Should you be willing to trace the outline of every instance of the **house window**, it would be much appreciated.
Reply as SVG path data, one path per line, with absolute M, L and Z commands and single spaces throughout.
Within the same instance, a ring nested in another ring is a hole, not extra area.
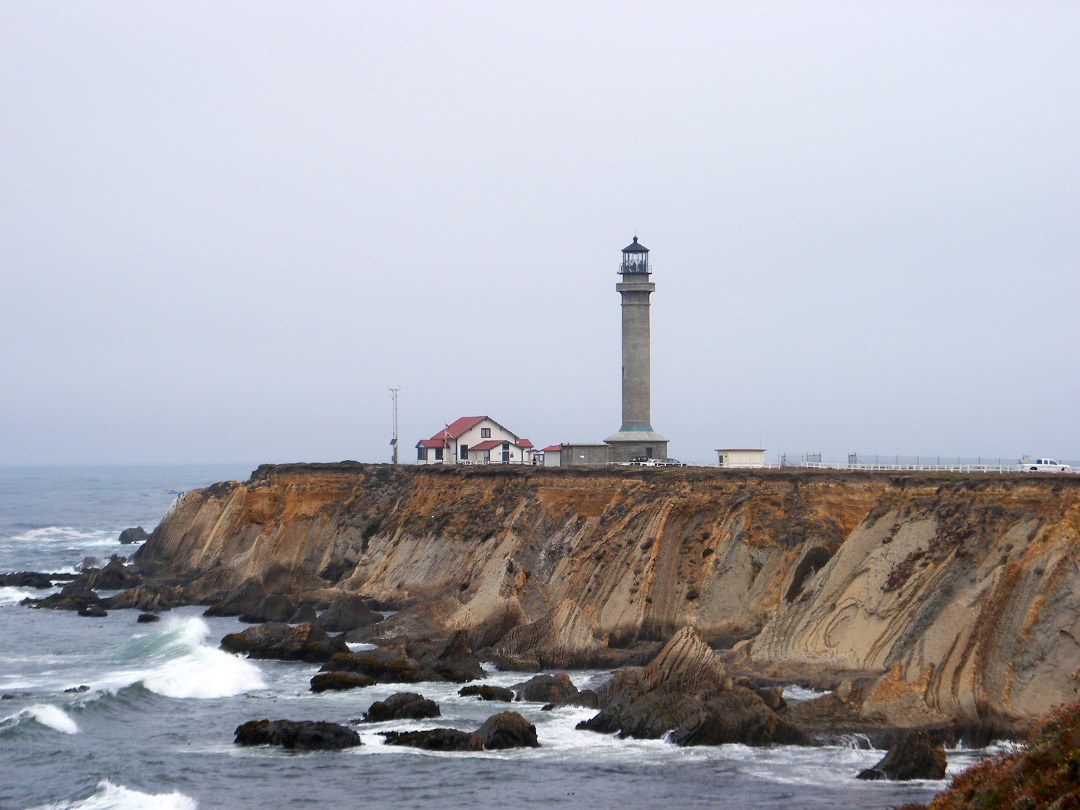
M 460 447 L 460 460 L 468 460 L 468 445 L 462 444 Z
M 502 461 L 504 463 L 508 463 L 510 460 L 509 442 L 503 442 Z
M 435 450 L 435 461 L 443 461 L 443 448 L 438 446 Z
M 646 447 L 645 450 L 645 454 L 646 458 L 651 459 L 653 458 L 653 448 L 651 447 Z
M 491 428 L 481 428 L 481 438 L 491 438 Z
M 427 448 L 425 447 L 419 447 L 417 450 L 417 461 L 427 461 L 428 457 Z

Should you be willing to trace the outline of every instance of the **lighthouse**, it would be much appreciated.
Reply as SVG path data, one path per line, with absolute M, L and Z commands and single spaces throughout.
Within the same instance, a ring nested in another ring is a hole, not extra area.
M 621 297 L 622 325 L 622 423 L 619 431 L 604 441 L 610 448 L 610 460 L 614 462 L 628 461 L 637 457 L 666 458 L 668 440 L 653 430 L 651 423 L 651 394 L 650 297 L 656 286 L 650 280 L 649 250 L 635 236 L 632 243 L 622 250 L 622 260 L 618 271 L 622 280 L 615 285 Z

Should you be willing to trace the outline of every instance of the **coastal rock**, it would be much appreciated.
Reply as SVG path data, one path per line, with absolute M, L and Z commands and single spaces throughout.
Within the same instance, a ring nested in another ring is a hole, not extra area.
M 335 655 L 348 655 L 348 646 L 338 638 L 332 638 L 324 631 L 310 624 L 302 624 L 295 627 L 280 623 L 270 622 L 251 627 L 240 633 L 227 634 L 222 640 L 221 647 L 230 652 L 247 654 L 250 658 L 305 661 L 311 663 L 328 661 Z
M 476 734 L 449 728 L 437 728 L 432 730 L 422 731 L 400 732 L 391 731 L 383 733 L 386 745 L 406 746 L 433 751 L 453 751 L 466 752 L 483 750 L 483 740 Z
M 315 623 L 317 618 L 317 612 L 314 606 L 306 602 L 299 605 L 293 614 L 288 619 L 288 624 L 294 624 Z
M 719 658 L 691 628 L 685 628 L 674 635 L 655 660 L 645 667 L 618 670 L 614 677 L 596 690 L 600 713 L 578 725 L 580 729 L 609 733 L 617 731 L 621 737 L 656 739 L 669 734 L 672 741 L 680 745 L 716 745 L 728 743 L 755 745 L 809 742 L 805 735 L 766 706 L 762 699 L 745 686 L 734 686 Z
M 539 747 L 535 726 L 518 713 L 511 711 L 507 711 L 492 716 L 485 721 L 476 733 L 481 739 L 483 746 L 486 750 L 497 750 L 524 747 Z
M 149 539 L 149 534 L 140 526 L 132 528 L 129 528 L 122 531 L 119 536 L 119 542 L 122 544 L 131 544 L 142 543 Z
M 122 590 L 136 586 L 142 581 L 142 577 L 126 564 L 126 560 L 114 555 L 103 568 L 96 570 L 92 569 L 84 571 L 82 578 L 88 588 L 95 590 Z
M 142 584 L 103 600 L 102 604 L 109 609 L 135 609 L 145 612 L 162 612 L 184 603 L 182 587 L 177 586 Z
M 296 613 L 297 605 L 295 600 L 284 594 L 267 594 L 252 610 L 241 613 L 239 617 L 240 622 L 248 623 L 277 622 L 285 623 Z
M 515 696 L 513 690 L 505 687 L 501 687 L 486 685 L 470 685 L 463 688 L 458 692 L 459 696 L 468 697 L 474 696 L 486 701 L 491 701 L 512 702 Z
M 17 573 L 0 574 L 0 587 L 32 588 L 41 590 L 51 588 L 53 584 L 54 575 L 36 572 L 15 572 Z
M 27 604 L 35 607 L 59 610 L 69 610 L 80 611 L 91 605 L 98 605 L 101 601 L 100 597 L 93 591 L 86 587 L 82 581 L 73 581 L 64 586 L 58 594 L 53 594 L 38 600 L 26 600 Z
M 945 778 L 947 762 L 944 747 L 934 746 L 929 736 L 923 730 L 917 730 L 908 734 L 874 766 L 859 773 L 856 778 L 866 780 L 887 779 L 897 781 L 920 779 L 940 780 Z
M 372 611 L 361 596 L 351 593 L 343 593 L 335 597 L 325 611 L 315 620 L 315 624 L 328 632 L 335 633 L 348 632 L 380 622 L 382 618 L 381 614 Z
M 137 623 L 154 623 L 160 621 L 160 617 L 157 613 L 143 612 L 138 615 L 137 619 Z
M 385 700 L 373 702 L 363 717 L 363 722 L 370 723 L 409 719 L 427 719 L 441 716 L 441 711 L 436 701 L 424 698 L 422 694 L 405 692 L 392 695 Z
M 338 724 L 322 721 L 303 721 L 295 722 L 287 720 L 272 721 L 265 719 L 245 722 L 236 729 L 234 743 L 245 746 L 274 745 L 293 750 L 338 750 L 361 745 L 360 737 L 355 730 Z
M 538 675 L 524 682 L 516 684 L 511 688 L 518 700 L 551 704 L 560 704 L 565 703 L 578 695 L 579 691 L 567 674 L 563 673 Z
M 317 674 L 310 679 L 310 691 L 317 693 L 328 691 L 342 691 L 370 686 L 375 683 L 374 679 L 365 675 L 342 672 L 328 672 Z
M 356 653 L 340 652 L 333 655 L 322 667 L 321 672 L 348 672 L 367 676 L 380 683 L 413 683 L 421 680 L 419 664 L 408 656 L 404 647 L 381 647 Z
M 104 617 L 108 615 L 106 610 L 99 604 L 89 604 L 78 610 L 78 615 L 86 617 Z
M 461 683 L 485 678 L 486 674 L 478 659 L 467 645 L 467 634 L 463 631 L 457 631 L 446 642 L 425 645 L 410 643 L 407 648 L 411 656 L 415 657 L 421 668 L 423 680 L 443 680 Z
M 204 611 L 204 615 L 211 616 L 237 616 L 254 613 L 266 598 L 267 594 L 262 582 L 254 578 L 249 578 L 234 588 L 219 602 L 211 606 Z

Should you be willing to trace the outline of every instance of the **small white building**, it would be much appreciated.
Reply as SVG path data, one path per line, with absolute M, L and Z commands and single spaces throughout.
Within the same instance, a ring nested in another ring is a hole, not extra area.
M 761 468 L 765 467 L 764 455 L 765 449 L 729 448 L 717 450 L 718 456 L 718 465 L 722 468 Z
M 532 442 L 521 438 L 487 416 L 461 417 L 430 438 L 420 441 L 416 444 L 418 465 L 439 463 L 444 464 L 531 463 Z
M 545 447 L 542 451 L 543 465 L 546 467 L 556 467 L 561 466 L 561 445 L 555 444 Z

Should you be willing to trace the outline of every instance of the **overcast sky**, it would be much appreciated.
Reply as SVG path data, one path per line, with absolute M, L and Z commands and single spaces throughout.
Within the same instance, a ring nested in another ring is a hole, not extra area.
M 402 454 L 458 416 L 486 414 L 537 444 L 601 440 L 620 426 L 619 252 L 636 233 L 652 253 L 652 422 L 678 458 L 715 461 L 715 447 L 761 446 L 775 453 L 1080 456 L 1080 4 L 1073 2 L 418 3 L 0 2 L 0 463 L 390 460 L 391 386 L 399 386 Z

